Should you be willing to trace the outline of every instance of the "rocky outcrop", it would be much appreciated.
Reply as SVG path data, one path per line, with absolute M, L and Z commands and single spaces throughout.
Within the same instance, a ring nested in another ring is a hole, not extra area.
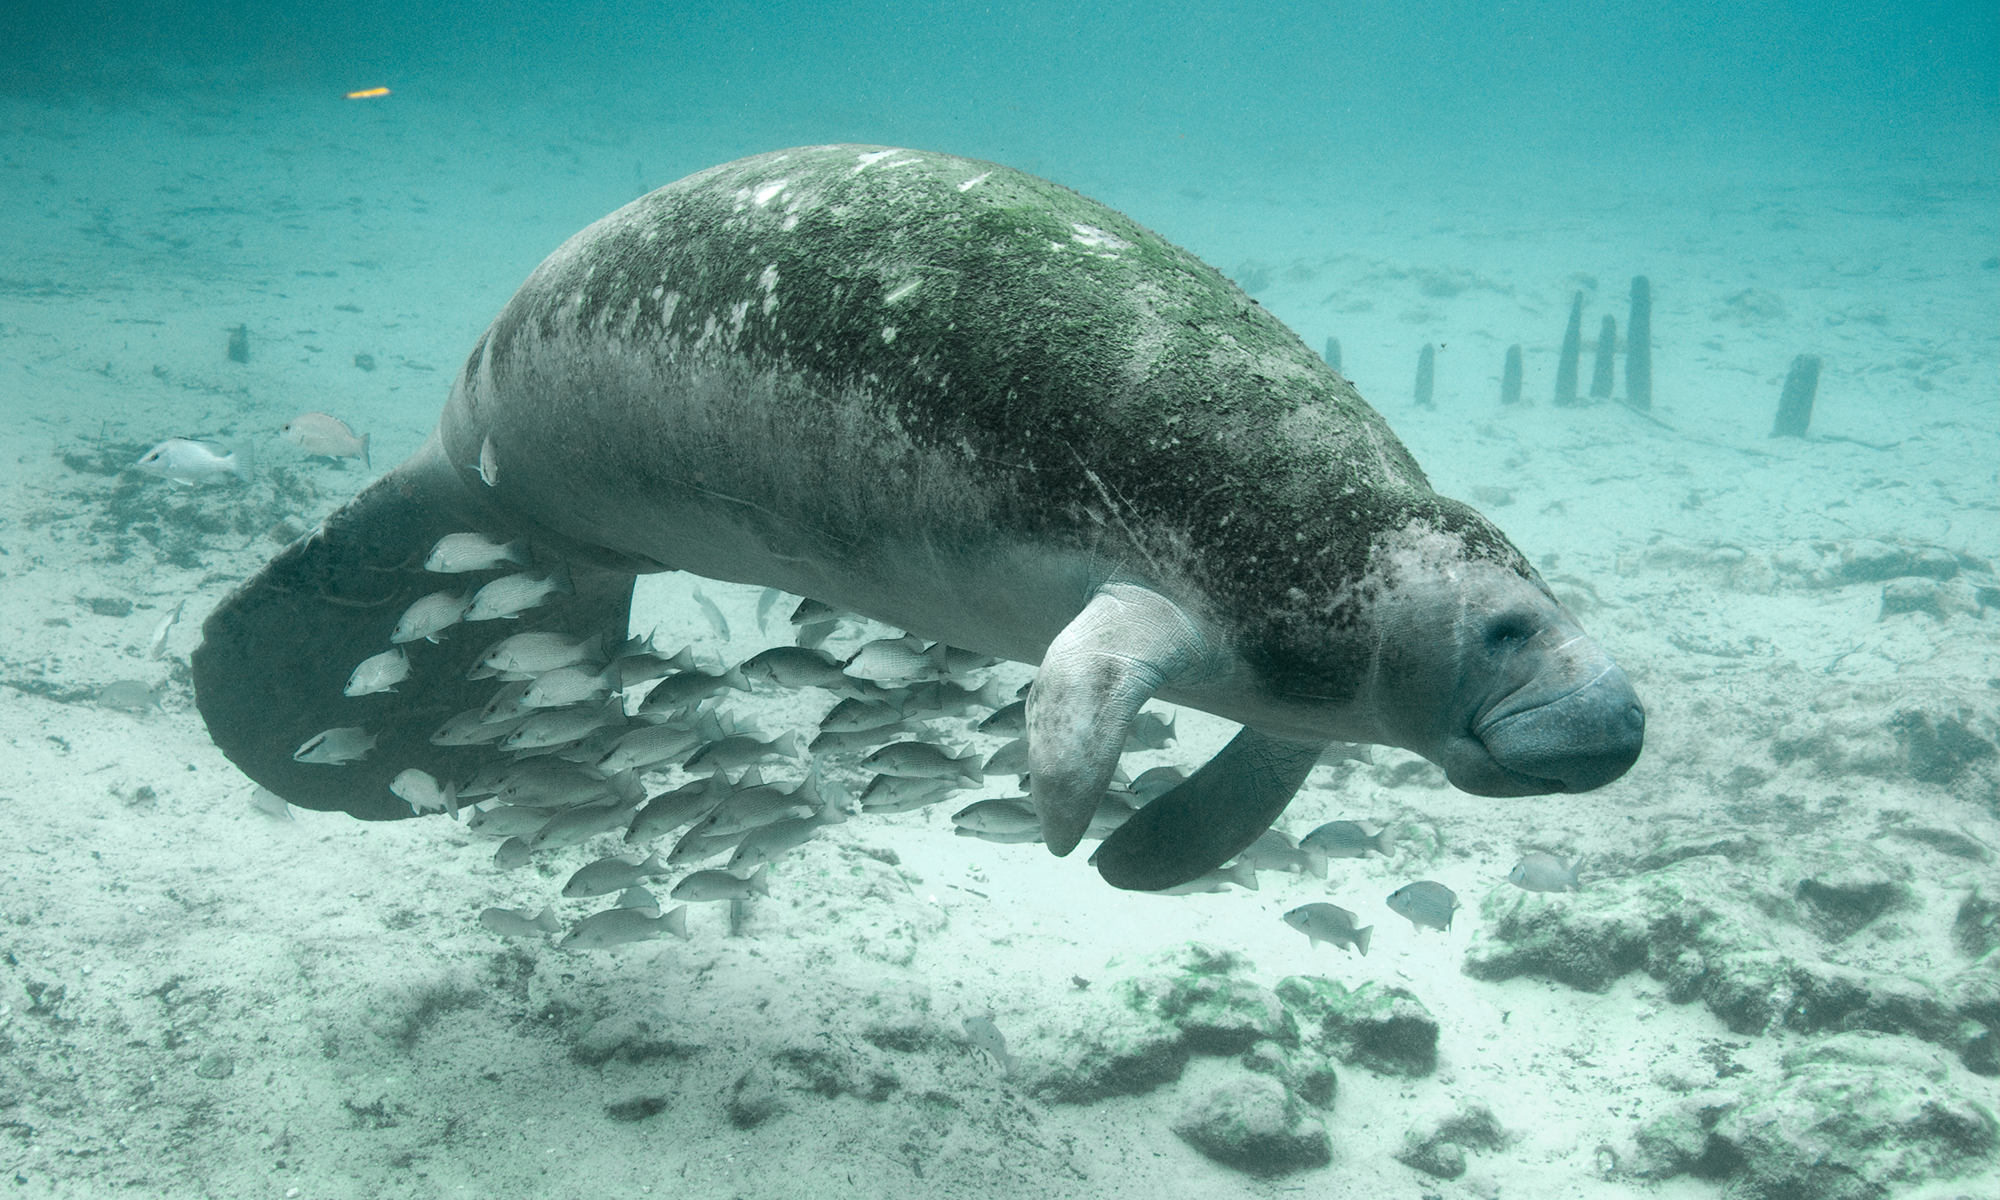
M 1870 1032 L 1836 1034 L 1807 1044 L 1784 1055 L 1782 1078 L 1732 1091 L 1712 1091 L 1681 1098 L 1646 1122 L 1637 1135 L 1636 1173 L 1658 1179 L 1683 1174 L 1730 1181 L 1732 1195 L 1771 1200 L 1808 1196 L 1821 1200 L 1880 1200 L 1909 1185 L 1990 1170 L 2000 1136 L 1994 1113 L 1953 1086 L 1951 1067 L 1934 1048 L 1910 1038 Z

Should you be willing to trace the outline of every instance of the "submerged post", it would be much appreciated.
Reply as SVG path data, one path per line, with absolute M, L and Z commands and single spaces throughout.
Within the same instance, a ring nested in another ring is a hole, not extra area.
M 1342 369 L 1341 345 L 1338 338 L 1329 336 L 1326 340 L 1323 352 L 1323 359 L 1329 367 L 1338 372 Z
M 1643 410 L 1650 410 L 1652 397 L 1650 357 L 1650 288 L 1648 278 L 1642 275 L 1633 278 L 1631 286 L 1631 304 L 1627 330 L 1627 367 L 1626 402 L 1633 407 Z
M 1577 402 L 1578 374 L 1581 344 L 1581 321 L 1583 294 L 1578 290 L 1574 296 L 1560 355 L 1555 389 L 1554 402 L 1557 406 L 1574 406 Z
M 1589 394 L 1594 399 L 1608 399 L 1612 394 L 1614 383 L 1613 373 L 1616 342 L 1616 321 L 1612 315 L 1604 315 L 1596 344 L 1593 377 Z
M 1435 346 L 1428 343 L 1421 348 L 1415 382 L 1415 401 L 1420 407 L 1433 408 Z
M 1520 403 L 1523 379 L 1522 348 L 1518 343 L 1509 347 L 1507 352 L 1503 371 L 1502 392 L 1502 405 L 1515 405 Z
M 1810 420 L 1822 361 L 1817 355 L 1802 355 L 1795 356 L 1786 379 L 1770 436 L 1805 437 Z

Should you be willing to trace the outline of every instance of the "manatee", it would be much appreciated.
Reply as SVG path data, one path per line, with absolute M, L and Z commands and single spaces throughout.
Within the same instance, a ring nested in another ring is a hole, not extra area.
M 576 234 L 536 269 L 473 348 L 425 445 L 240 586 L 207 620 L 193 664 L 197 702 L 215 742 L 252 779 L 298 805 L 378 820 L 411 816 L 387 785 L 403 769 L 463 780 L 489 762 L 489 746 L 433 746 L 426 736 L 453 715 L 485 704 L 496 682 L 467 680 L 484 640 L 467 629 L 440 644 L 409 643 L 410 675 L 395 691 L 342 696 L 353 666 L 385 649 L 402 611 L 443 584 L 423 563 L 440 537 L 467 532 L 531 547 L 537 571 L 562 565 L 574 587 L 500 631 L 623 636 L 635 575 L 672 570 L 790 592 L 979 654 L 1040 666 L 1026 707 L 1033 803 L 1052 853 L 1072 852 L 1110 782 L 1129 725 L 1152 696 L 1242 724 L 1224 751 L 1109 837 L 1093 861 L 1112 885 L 1154 891 L 1197 878 L 1249 846 L 1286 806 L 1329 741 L 1394 744 L 1431 759 L 1459 789 L 1496 798 L 1587 791 L 1617 779 L 1640 754 L 1645 714 L 1629 682 L 1498 529 L 1469 507 L 1436 493 L 1380 415 L 1296 336 L 1218 272 L 1123 215 L 1059 185 L 995 164 L 921 151 L 836 144 L 775 152 L 714 167 L 647 195 Z M 327 727 L 361 727 L 379 739 L 374 754 L 337 771 L 292 760 L 295 747 Z

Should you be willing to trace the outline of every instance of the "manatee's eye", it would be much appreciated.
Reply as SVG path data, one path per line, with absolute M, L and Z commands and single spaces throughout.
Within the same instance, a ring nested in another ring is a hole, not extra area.
M 1536 625 L 1527 614 L 1515 612 L 1498 615 L 1491 620 L 1486 631 L 1486 641 L 1490 649 L 1512 648 L 1532 638 L 1536 631 Z

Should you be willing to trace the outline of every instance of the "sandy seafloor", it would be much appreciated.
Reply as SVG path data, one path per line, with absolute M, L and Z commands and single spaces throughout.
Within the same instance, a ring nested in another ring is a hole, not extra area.
M 1991 772 L 1917 780 L 1894 754 L 1774 754 L 1799 721 L 1833 722 L 1833 742 L 1866 742 L 1907 698 L 1951 706 L 1990 738 L 2000 686 L 2000 621 L 1992 608 L 1882 615 L 1882 581 L 1814 583 L 1801 567 L 1858 539 L 2000 556 L 2000 336 L 1994 191 L 1965 164 L 1666 161 L 1622 180 L 1516 165 L 1346 173 L 1313 190 L 1240 179 L 1151 190 L 1139 173 L 1065 176 L 1241 279 L 1313 347 L 1338 334 L 1347 369 L 1446 493 L 1479 504 L 1512 535 L 1632 676 L 1650 711 L 1647 751 L 1627 778 L 1588 795 L 1496 801 L 1459 794 L 1400 750 L 1317 771 L 1280 825 L 1296 835 L 1341 816 L 1433 830 L 1435 854 L 1335 863 L 1329 882 L 1266 873 L 1259 891 L 1172 899 L 1115 893 L 1077 858 L 953 837 L 948 814 L 976 793 L 917 814 L 852 819 L 782 864 L 738 937 L 715 906 L 694 912 L 691 938 L 583 955 L 494 937 L 473 920 L 486 905 L 541 907 L 590 854 L 579 848 L 510 874 L 490 865 L 493 845 L 440 818 L 376 826 L 305 810 L 274 820 L 205 736 L 186 680 L 201 618 L 263 560 L 372 477 L 357 463 L 310 459 L 272 436 L 294 414 L 323 409 L 372 434 L 376 473 L 418 446 L 476 335 L 538 259 L 590 219 L 691 169 L 767 148 L 694 123 L 553 119 L 454 100 L 364 111 L 292 96 L 0 105 L 0 725 L 5 868 L 0 877 L 0 1175 L 14 1194 L 217 1196 L 1238 1196 L 1714 1196 L 1719 1185 L 1686 1176 L 1654 1184 L 1605 1168 L 1643 1121 L 1726 1062 L 1768 1073 L 1798 1033 L 1737 1034 L 1637 970 L 1597 994 L 1530 977 L 1479 983 L 1460 972 L 1487 898 L 1526 849 L 1585 855 L 1585 887 L 1670 842 L 1750 832 L 1811 856 L 1846 838 L 1908 864 L 1913 904 L 1819 951 L 1833 961 L 1942 979 L 1969 965 L 1949 931 L 1974 886 L 1998 895 L 2000 846 Z M 1438 1071 L 1416 1080 L 1341 1068 L 1329 1167 L 1263 1183 L 1203 1158 L 1169 1130 L 1184 1093 L 1221 1066 L 1198 1059 L 1179 1085 L 1082 1106 L 1043 1103 L 1028 1086 L 1104 988 L 1192 940 L 1242 952 L 1266 984 L 1300 972 L 1408 987 L 1441 1021 Z M 1642 271 L 1654 286 L 1655 421 L 1614 404 L 1560 410 L 1547 403 L 1570 292 L 1585 290 L 1587 338 Z M 725 1119 L 723 1099 L 745 1068 L 805 1052 L 894 1073 L 889 1097 L 826 1096 L 781 1073 L 784 1112 L 747 1132 Z M 720 642 L 689 602 L 686 576 L 643 581 L 634 628 L 735 660 L 779 639 L 757 630 L 754 589 L 710 585 L 735 634 Z M 1411 1123 L 1466 1096 L 1489 1102 L 1514 1138 L 1447 1183 L 1392 1158 Z M 256 445 L 258 481 L 187 492 L 113 468 L 177 433 Z M 1827 357 L 1811 439 L 1766 439 L 1784 369 L 1802 351 Z M 1376 926 L 1370 956 L 1306 944 L 1278 915 L 1326 898 Z M 1466 904 L 1451 932 L 1413 931 L 1382 899 L 1416 877 L 1446 882 Z M 666 1053 L 589 1064 L 572 1051 L 595 1021 L 639 1019 Z M 1126 765 L 1199 764 L 1231 729 L 1182 712 L 1179 743 Z M 815 722 L 824 699 L 761 695 L 734 704 L 770 733 Z M 1012 1080 L 962 1040 L 961 1018 L 990 1013 L 1024 1064 Z M 96 690 L 121 678 L 166 684 L 157 712 L 100 708 Z M 1523 342 L 1531 406 L 1498 407 L 1500 359 Z M 1439 344 L 1436 409 L 1409 402 L 1417 346 Z M 1909 1195 L 1994 1195 L 1992 1171 L 1908 1190 Z M 1995 1086 L 1943 1052 L 1952 1088 L 1995 1106 Z M 885 1022 L 934 1036 L 892 1055 L 862 1037 Z M 145 655 L 155 623 L 185 598 L 162 661 Z M 607 1104 L 662 1097 L 656 1116 L 618 1122 Z M 250 361 L 226 359 L 226 330 L 247 327 Z

